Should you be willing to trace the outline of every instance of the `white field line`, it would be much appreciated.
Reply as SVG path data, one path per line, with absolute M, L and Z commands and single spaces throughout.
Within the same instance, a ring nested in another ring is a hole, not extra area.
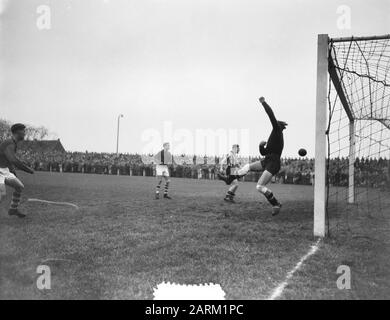
M 282 294 L 290 279 L 291 279 L 295 272 L 299 270 L 303 264 L 308 258 L 316 253 L 319 248 L 319 243 L 320 245 L 321 238 L 319 238 L 315 244 L 311 246 L 311 248 L 300 260 L 292 270 L 288 272 L 286 277 L 284 281 L 281 283 L 273 290 L 271 295 L 269 296 L 268 300 L 274 300 L 280 297 Z
M 37 202 L 49 204 L 60 205 L 72 206 L 73 207 L 76 209 L 79 209 L 79 207 L 75 204 L 67 202 L 58 202 L 45 200 L 32 198 L 30 198 L 26 201 L 31 202 Z
M 70 259 L 58 258 L 48 258 L 43 260 L 42 259 L 41 263 L 46 263 L 52 261 L 57 261 L 72 262 L 78 262 L 78 261 Z

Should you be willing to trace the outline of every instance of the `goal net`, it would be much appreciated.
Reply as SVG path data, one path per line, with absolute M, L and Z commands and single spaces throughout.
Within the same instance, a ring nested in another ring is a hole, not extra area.
M 326 107 L 325 138 L 325 182 L 324 217 L 323 234 L 348 232 L 359 233 L 363 225 L 368 227 L 371 219 L 380 219 L 390 212 L 390 36 L 379 37 L 371 37 L 327 39 L 327 61 L 326 106 L 320 105 L 318 99 L 318 82 L 317 86 L 317 113 L 320 108 Z

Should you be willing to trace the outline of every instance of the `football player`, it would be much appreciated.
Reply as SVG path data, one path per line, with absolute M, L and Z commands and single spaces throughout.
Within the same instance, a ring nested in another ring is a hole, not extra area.
M 5 185 L 6 185 L 14 189 L 11 204 L 8 213 L 23 219 L 26 215 L 19 211 L 18 207 L 21 199 L 21 195 L 25 185 L 17 177 L 15 171 L 16 168 L 24 171 L 33 175 L 34 170 L 17 158 L 16 154 L 18 141 L 19 142 L 25 139 L 25 125 L 18 123 L 12 126 L 11 129 L 12 137 L 4 141 L 0 144 L 0 200 L 2 195 L 5 195 Z
M 226 165 L 226 176 L 236 177 L 238 174 L 238 170 L 240 167 L 240 163 L 238 157 L 239 151 L 240 153 L 240 148 L 238 144 L 232 145 L 232 150 L 221 160 L 220 165 L 220 172 L 217 177 L 224 177 L 223 170 L 224 165 Z M 235 192 L 237 191 L 238 187 L 238 179 L 236 178 L 230 182 L 230 187 L 227 192 L 224 200 L 228 202 L 234 203 Z
M 165 180 L 164 193 L 163 197 L 166 199 L 172 199 L 168 194 L 169 187 L 170 181 L 169 166 L 175 164 L 173 156 L 170 152 L 170 144 L 167 142 L 163 144 L 163 149 L 155 155 L 156 167 L 156 175 L 158 182 L 156 187 L 155 198 L 159 200 L 162 180 Z

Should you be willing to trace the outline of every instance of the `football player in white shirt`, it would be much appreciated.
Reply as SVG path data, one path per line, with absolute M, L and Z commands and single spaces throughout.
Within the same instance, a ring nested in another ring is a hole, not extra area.
M 225 165 L 227 166 L 226 171 L 226 175 L 229 176 L 234 176 L 238 175 L 238 169 L 240 168 L 241 164 L 238 155 L 240 151 L 240 148 L 238 144 L 234 144 L 231 151 L 224 157 L 220 163 L 220 171 L 219 177 L 223 176 L 223 166 Z M 236 191 L 237 191 L 238 187 L 238 179 L 234 179 L 231 183 L 229 188 L 224 199 L 226 201 L 231 203 L 235 203 L 234 199 Z

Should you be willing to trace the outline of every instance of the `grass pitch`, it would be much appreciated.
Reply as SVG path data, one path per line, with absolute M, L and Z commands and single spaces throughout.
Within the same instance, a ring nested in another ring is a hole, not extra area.
M 242 183 L 237 193 L 237 204 L 227 204 L 222 199 L 227 187 L 219 181 L 181 179 L 172 179 L 171 190 L 172 200 L 154 200 L 155 178 L 144 177 L 113 176 L 80 174 L 38 173 L 32 176 L 19 173 L 26 186 L 24 197 L 75 203 L 81 208 L 77 211 L 71 207 L 24 202 L 20 207 L 29 217 L 22 219 L 7 216 L 7 208 L 11 193 L 0 203 L 0 299 L 153 299 L 153 287 L 164 281 L 185 284 L 215 283 L 221 285 L 228 299 L 266 299 L 313 244 L 313 189 L 309 186 L 283 185 L 270 185 L 274 192 L 283 203 L 281 214 L 272 218 L 268 203 L 256 192 L 254 183 Z M 377 217 L 369 217 L 369 224 L 364 218 L 352 221 L 359 234 L 343 232 L 323 241 L 318 252 L 297 271 L 282 294 L 280 299 L 329 299 L 390 298 L 390 220 L 389 207 L 384 206 L 386 212 Z M 338 290 L 336 284 L 338 276 L 336 272 L 338 265 L 350 265 L 352 276 L 352 290 Z M 36 285 L 38 265 L 48 265 L 51 270 L 51 290 L 39 290 Z

